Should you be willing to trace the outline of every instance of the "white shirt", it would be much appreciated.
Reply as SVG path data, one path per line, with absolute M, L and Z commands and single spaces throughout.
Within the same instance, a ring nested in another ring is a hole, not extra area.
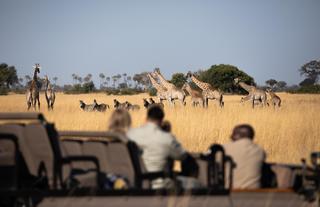
M 262 165 L 265 159 L 265 153 L 263 149 L 254 143 L 251 139 L 247 138 L 241 139 L 224 145 L 224 148 L 227 155 L 231 156 L 233 160 L 236 164 L 236 168 L 234 169 L 233 178 L 233 189 L 252 189 L 259 188 L 260 186 L 261 171 Z
M 166 164 L 168 158 L 177 159 L 181 159 L 185 152 L 181 145 L 171 133 L 165 132 L 158 126 L 153 123 L 149 122 L 141 127 L 129 130 L 127 136 L 132 140 L 137 143 L 140 148 L 143 152 L 142 157 L 146 168 L 148 172 L 163 171 Z

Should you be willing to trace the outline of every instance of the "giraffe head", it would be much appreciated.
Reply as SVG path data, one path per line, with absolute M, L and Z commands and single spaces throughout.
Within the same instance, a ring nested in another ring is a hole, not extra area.
M 40 73 L 40 64 L 38 63 L 36 63 L 34 67 L 36 73 Z
M 271 91 L 272 93 L 272 89 L 270 88 L 266 88 L 266 92 L 270 93 Z
M 160 69 L 159 68 L 155 68 L 154 71 L 155 73 L 160 74 L 161 74 L 160 71 Z
M 188 71 L 187 75 L 186 76 L 187 80 L 189 77 L 190 79 L 192 75 L 193 75 L 191 71 Z

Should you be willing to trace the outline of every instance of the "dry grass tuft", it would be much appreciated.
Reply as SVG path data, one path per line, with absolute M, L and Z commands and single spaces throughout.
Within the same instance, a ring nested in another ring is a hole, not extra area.
M 241 123 L 249 123 L 256 129 L 256 142 L 266 149 L 268 156 L 268 161 L 288 163 L 298 163 L 302 157 L 308 157 L 311 151 L 320 150 L 319 132 L 320 132 L 320 95 L 293 95 L 284 93 L 279 95 L 282 99 L 282 107 L 275 110 L 271 107 L 263 109 L 259 108 L 253 110 L 248 103 L 244 105 L 239 103 L 240 96 L 225 96 L 225 108 L 221 110 L 213 102 L 209 102 L 209 109 L 195 108 L 191 107 L 189 98 L 187 98 L 187 107 L 181 107 L 178 102 L 176 108 L 165 107 L 166 117 L 172 124 L 173 128 L 173 132 L 188 150 L 197 152 L 206 150 L 213 142 L 224 143 L 228 142 L 231 131 L 234 126 Z M 103 102 L 109 104 L 113 109 L 113 99 L 116 98 L 120 101 L 127 100 L 142 107 L 142 99 L 148 96 L 145 94 L 130 96 L 108 96 L 104 94 L 72 95 L 57 94 L 55 109 L 52 113 L 47 111 L 44 94 L 41 94 L 41 111 L 49 121 L 54 122 L 59 130 L 105 130 L 111 112 L 101 113 L 93 112 L 95 113 L 84 112 L 79 109 L 79 99 L 91 104 L 94 98 L 99 102 Z M 0 112 L 18 111 L 21 112 L 26 111 L 25 95 L 0 96 Z M 134 127 L 143 124 L 145 119 L 145 109 L 142 109 L 138 112 L 131 112 L 133 120 Z

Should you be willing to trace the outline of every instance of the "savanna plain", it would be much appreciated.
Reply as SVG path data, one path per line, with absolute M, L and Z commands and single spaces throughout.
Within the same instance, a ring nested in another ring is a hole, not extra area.
M 257 107 L 252 109 L 250 103 L 240 104 L 241 96 L 233 95 L 224 95 L 225 107 L 221 110 L 213 101 L 209 101 L 209 109 L 191 107 L 190 97 L 187 98 L 187 105 L 184 107 L 177 102 L 175 107 L 171 107 L 165 102 L 165 107 L 166 119 L 170 121 L 172 125 L 172 132 L 187 150 L 194 152 L 205 152 L 212 143 L 218 143 L 222 144 L 230 141 L 230 135 L 232 130 L 235 125 L 243 123 L 247 123 L 252 125 L 256 132 L 256 136 L 255 141 L 266 150 L 268 162 L 293 163 L 299 163 L 302 157 L 308 157 L 311 152 L 320 150 L 320 95 L 298 95 L 294 94 L 280 93 L 282 104 L 281 108 L 266 107 L 266 108 Z M 53 111 L 48 111 L 46 105 L 44 94 L 40 94 L 41 107 L 41 111 L 49 122 L 54 122 L 58 130 L 87 130 L 102 131 L 107 129 L 108 121 L 113 109 L 113 99 L 117 99 L 121 102 L 128 101 L 134 104 L 140 104 L 141 110 L 130 112 L 134 128 L 145 123 L 146 111 L 143 107 L 143 98 L 148 98 L 148 94 L 143 94 L 128 96 L 117 96 L 107 95 L 103 93 L 72 95 L 66 95 L 61 93 L 57 93 L 55 107 Z M 25 94 L 12 94 L 5 96 L 0 96 L 0 112 L 23 112 L 27 111 L 26 98 Z M 80 109 L 79 100 L 82 100 L 87 103 L 92 103 L 94 98 L 100 103 L 105 103 L 110 105 L 110 109 L 103 113 L 99 112 L 85 112 Z

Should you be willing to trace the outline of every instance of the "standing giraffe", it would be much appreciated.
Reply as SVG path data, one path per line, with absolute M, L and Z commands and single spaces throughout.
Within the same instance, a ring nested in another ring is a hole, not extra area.
M 256 87 L 248 85 L 244 82 L 240 81 L 239 77 L 234 79 L 236 85 L 239 84 L 240 86 L 241 87 L 249 93 L 249 95 L 244 99 L 251 100 L 252 102 L 252 108 L 254 108 L 256 99 L 262 103 L 262 106 L 265 106 L 266 104 L 267 96 L 265 91 L 256 88 Z
M 40 64 L 35 64 L 34 71 L 33 80 L 32 80 L 28 91 L 27 92 L 27 104 L 28 110 L 30 109 L 31 105 L 33 106 L 36 111 L 36 104 L 38 101 L 38 109 L 40 110 L 39 90 L 38 82 L 37 73 L 40 73 Z
M 50 82 L 47 76 L 45 76 L 45 97 L 47 102 L 48 110 L 53 110 L 53 108 L 55 101 L 55 93 L 54 89 L 50 83 Z
M 167 89 L 168 96 L 171 98 L 168 100 L 171 105 L 175 104 L 172 102 L 176 99 L 178 99 L 181 103 L 182 105 L 186 105 L 185 100 L 186 95 L 183 90 L 179 89 L 173 84 L 167 81 L 162 75 L 159 68 L 156 68 L 153 73 L 159 80 L 161 85 Z
M 202 89 L 202 94 L 204 98 L 205 102 L 205 107 L 208 107 L 208 101 L 209 99 L 216 100 L 221 108 L 224 106 L 223 97 L 222 93 L 218 90 L 214 89 L 209 83 L 203 82 L 198 79 L 189 71 L 187 74 L 187 78 L 191 78 L 192 81 L 201 89 Z
M 269 95 L 270 95 L 271 99 L 270 101 L 271 103 L 274 107 L 275 108 L 276 106 L 280 107 L 281 105 L 281 98 L 277 95 L 270 89 L 268 89 L 266 90 Z M 267 105 L 269 106 L 269 104 L 267 101 Z
M 204 100 L 203 95 L 198 91 L 192 89 L 188 83 L 186 83 L 182 86 L 182 90 L 185 90 L 190 94 L 192 103 L 193 106 L 197 106 L 198 105 L 204 107 L 204 102 L 205 104 Z
M 166 100 L 170 97 L 168 97 L 167 89 L 162 86 L 148 73 L 147 75 L 151 82 L 151 83 L 153 86 L 157 91 L 157 97 L 160 103 L 162 103 L 162 100 Z

